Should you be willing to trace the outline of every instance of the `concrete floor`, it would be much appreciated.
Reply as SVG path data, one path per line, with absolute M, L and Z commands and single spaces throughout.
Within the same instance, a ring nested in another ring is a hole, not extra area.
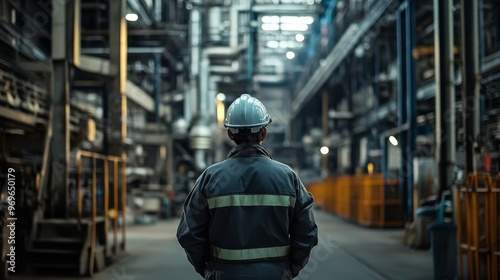
M 349 279 L 367 280 L 390 279 L 427 280 L 433 278 L 432 269 L 432 254 L 428 251 L 415 251 L 406 247 L 402 244 L 403 230 L 399 229 L 395 230 L 367 229 L 344 221 L 328 213 L 316 211 L 316 219 L 319 227 L 320 237 L 319 245 L 313 251 L 309 264 L 296 279 L 301 280 L 312 279 L 316 280 L 331 279 Z M 182 249 L 178 244 L 175 235 L 179 219 L 173 219 L 149 226 L 129 226 L 127 233 L 127 254 L 106 270 L 96 274 L 93 279 L 98 280 L 125 280 L 160 279 L 191 280 L 202 279 L 192 268 L 188 262 Z M 12 275 L 12 279 L 24 280 L 33 279 L 52 279 L 67 280 L 86 279 L 80 278 L 33 275 L 33 276 Z

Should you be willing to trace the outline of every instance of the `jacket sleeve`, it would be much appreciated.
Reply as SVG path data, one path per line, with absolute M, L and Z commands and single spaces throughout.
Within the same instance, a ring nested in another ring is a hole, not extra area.
M 293 277 L 296 277 L 308 262 L 312 248 L 318 244 L 318 230 L 312 210 L 313 202 L 313 198 L 309 192 L 305 188 L 298 177 L 296 178 L 298 187 L 291 228 L 290 237 L 291 241 L 290 256 L 290 266 Z
M 209 252 L 208 238 L 209 212 L 207 200 L 205 196 L 200 189 L 200 179 L 198 179 L 194 187 L 188 195 L 183 206 L 183 211 L 180 219 L 180 223 L 177 230 L 177 238 L 179 243 L 184 249 L 187 255 L 189 261 L 200 275 L 204 278 L 206 264 Z

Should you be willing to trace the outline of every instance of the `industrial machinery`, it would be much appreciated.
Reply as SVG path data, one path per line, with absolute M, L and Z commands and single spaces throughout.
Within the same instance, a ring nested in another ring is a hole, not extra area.
M 167 198 L 167 182 L 174 179 L 168 161 L 171 156 L 168 133 L 171 117 L 183 112 L 172 110 L 178 100 L 170 98 L 181 91 L 186 70 L 182 59 L 185 54 L 178 50 L 185 46 L 187 16 L 185 6 L 173 1 L 154 1 L 148 4 L 143 1 L 76 0 L 72 1 L 0 1 L 0 176 L 2 231 L 1 279 L 7 278 L 9 272 L 58 271 L 81 275 L 90 275 L 104 268 L 125 250 L 127 222 L 131 213 L 127 213 L 129 202 L 127 195 L 142 187 L 152 198 L 139 211 L 153 211 L 158 217 L 162 216 L 162 204 Z M 8 225 L 15 222 L 15 257 L 12 252 Z M 142 18 L 136 22 L 127 17 L 129 13 L 139 14 Z

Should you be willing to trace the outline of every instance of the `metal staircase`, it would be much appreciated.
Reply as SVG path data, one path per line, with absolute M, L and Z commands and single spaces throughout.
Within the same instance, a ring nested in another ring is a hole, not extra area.
M 41 218 L 43 214 L 36 214 L 27 251 L 28 266 L 38 271 L 49 271 L 53 269 L 83 276 L 92 276 L 94 272 L 100 271 L 123 251 L 125 246 L 125 225 L 119 225 L 119 217 L 123 219 L 125 214 L 126 196 L 125 164 L 124 159 L 82 151 L 77 151 L 72 157 L 71 162 L 77 163 L 70 169 L 68 191 L 68 197 L 66 218 Z M 42 206 L 39 211 L 44 211 Z M 120 241 L 118 238 L 120 232 Z

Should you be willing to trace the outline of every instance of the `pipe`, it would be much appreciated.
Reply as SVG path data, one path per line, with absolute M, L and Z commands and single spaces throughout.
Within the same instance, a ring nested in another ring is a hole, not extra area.
M 230 65 L 226 66 L 218 65 L 213 65 L 209 66 L 209 71 L 210 73 L 219 74 L 235 74 L 239 73 L 240 69 L 240 64 L 238 60 L 233 60 Z
M 150 26 L 152 24 L 152 20 L 146 8 L 144 8 L 148 6 L 142 1 L 144 0 L 129 0 L 127 1 L 130 6 L 139 16 L 141 20 L 142 21 L 148 26 Z
M 205 48 L 203 51 L 204 55 L 210 57 L 218 57 L 231 58 L 235 57 L 242 51 L 246 49 L 246 45 L 234 45 L 236 46 L 222 47 L 213 47 Z
M 435 62 L 435 77 L 436 91 L 435 96 L 436 136 L 436 162 L 438 165 L 437 179 L 439 191 L 439 196 L 452 185 L 451 179 L 453 175 L 453 167 L 455 163 L 455 99 L 454 72 L 453 35 L 453 21 L 452 0 L 447 1 L 434 0 L 434 20 Z
M 157 24 L 163 20 L 162 12 L 163 8 L 162 6 L 163 4 L 163 0 L 154 0 L 154 4 L 153 2 L 154 8 L 154 19 Z
M 258 74 L 253 76 L 253 80 L 256 82 L 265 83 L 281 83 L 285 82 L 286 78 L 287 77 L 283 74 L 274 75 Z
M 154 90 L 154 95 L 155 103 L 154 102 L 155 119 L 156 123 L 160 123 L 160 109 L 161 89 L 162 85 L 161 78 L 161 54 L 155 54 L 154 57 L 154 75 L 155 79 Z
M 380 137 L 381 145 L 383 148 L 382 169 L 385 179 L 388 179 L 387 156 L 387 138 L 392 135 L 401 134 L 400 141 L 402 149 L 402 163 L 399 174 L 400 180 L 400 189 L 403 207 L 403 218 L 413 221 L 413 157 L 415 149 L 416 127 L 416 108 L 415 102 L 416 96 L 415 73 L 415 62 L 411 53 L 415 45 L 415 1 L 411 0 L 407 0 L 401 4 L 397 13 L 397 38 L 398 70 L 398 127 L 385 131 Z M 402 16 L 403 12 L 405 15 L 404 22 Z
M 480 80 L 479 63 L 478 59 L 479 55 L 478 45 L 479 46 L 478 31 L 478 0 L 461 0 L 462 42 L 462 59 L 463 63 L 462 70 L 463 75 L 462 84 L 462 108 L 464 132 L 465 160 L 465 170 L 466 174 L 472 173 L 477 171 L 478 164 L 474 157 L 474 149 L 480 132 L 479 107 L 480 93 L 479 91 L 480 87 L 479 78 Z

